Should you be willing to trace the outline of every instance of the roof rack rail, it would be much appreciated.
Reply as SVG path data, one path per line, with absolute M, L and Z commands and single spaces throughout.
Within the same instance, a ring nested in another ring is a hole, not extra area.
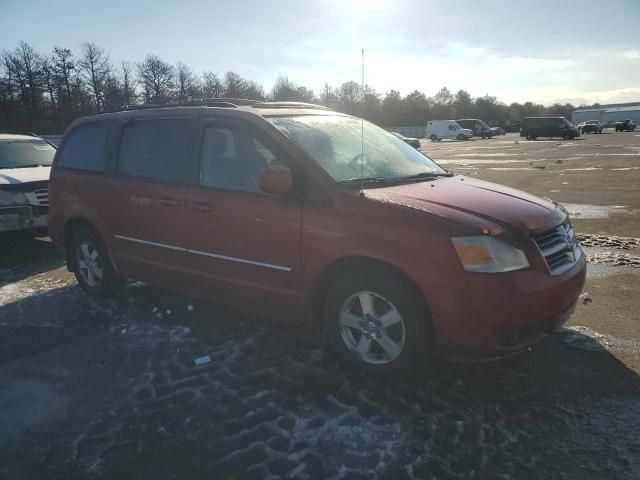
M 231 108 L 237 108 L 238 106 L 251 105 L 261 102 L 260 100 L 229 98 L 224 98 L 205 98 L 182 102 L 171 102 L 163 104 L 150 104 L 128 105 L 123 106 L 120 110 L 140 110 L 162 108 L 185 107 L 202 106 Z
M 329 110 L 327 107 L 320 105 L 302 102 L 286 101 L 276 101 L 272 102 L 257 102 L 250 105 L 255 108 L 273 108 L 275 109 L 280 108 L 305 108 L 310 109 Z

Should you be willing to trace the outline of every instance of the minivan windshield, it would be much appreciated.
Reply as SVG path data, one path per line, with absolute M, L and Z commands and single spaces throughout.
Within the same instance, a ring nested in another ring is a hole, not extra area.
M 307 116 L 278 117 L 268 119 L 292 140 L 296 143 L 337 182 L 348 182 L 362 177 L 372 180 L 387 181 L 402 180 L 408 177 L 422 178 L 430 175 L 434 176 L 447 175 L 445 171 L 430 159 L 389 132 L 368 122 L 357 118 L 334 115 L 311 115 Z
M 0 169 L 23 168 L 41 166 L 51 166 L 55 153 L 55 149 L 45 141 L 37 139 L 30 140 L 16 140 L 0 141 Z

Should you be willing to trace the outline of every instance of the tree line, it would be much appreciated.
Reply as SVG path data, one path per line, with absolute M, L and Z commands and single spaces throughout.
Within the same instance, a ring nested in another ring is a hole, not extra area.
M 560 115 L 569 118 L 575 107 L 570 104 L 546 106 L 531 102 L 506 104 L 489 95 L 474 98 L 466 90 L 450 91 L 446 86 L 431 97 L 416 89 L 403 97 L 396 89 L 382 94 L 366 84 L 363 89 L 357 81 L 347 81 L 337 86 L 326 85 L 317 93 L 280 75 L 270 90 L 266 91 L 263 86 L 232 71 L 220 74 L 212 70 L 197 73 L 183 63 L 172 64 L 155 55 L 148 55 L 140 62 L 123 61 L 116 64 L 102 47 L 90 42 L 82 43 L 78 52 L 56 46 L 51 52 L 39 52 L 23 41 L 12 50 L 4 50 L 0 56 L 0 131 L 14 132 L 61 133 L 72 120 L 85 115 L 115 111 L 137 104 L 164 104 L 194 101 L 209 98 L 245 98 L 258 100 L 297 101 L 321 104 L 339 111 L 360 116 L 385 127 L 423 125 L 430 119 L 480 118 L 492 124 L 507 126 L 525 116 Z

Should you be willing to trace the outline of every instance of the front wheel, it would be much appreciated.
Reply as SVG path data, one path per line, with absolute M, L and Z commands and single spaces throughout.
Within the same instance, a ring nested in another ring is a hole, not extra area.
M 348 274 L 338 279 L 330 289 L 327 299 L 325 325 L 327 337 L 341 360 L 351 366 L 368 373 L 386 376 L 402 377 L 421 368 L 426 368 L 434 352 L 434 337 L 429 316 L 423 303 L 419 297 L 411 293 L 411 289 L 402 278 L 392 273 L 372 269 L 365 271 Z
M 72 258 L 68 259 L 71 263 L 72 269 L 79 285 L 88 293 L 99 296 L 107 296 L 115 294 L 124 286 L 125 279 L 115 271 L 103 242 L 98 233 L 92 229 L 86 228 L 80 230 L 74 234 L 70 250 Z
M 437 141 L 437 136 L 434 134 L 433 133 L 430 137 L 430 140 L 433 142 Z
M 460 133 L 457 137 L 458 142 L 459 141 L 461 141 L 465 140 L 465 135 L 461 134 Z

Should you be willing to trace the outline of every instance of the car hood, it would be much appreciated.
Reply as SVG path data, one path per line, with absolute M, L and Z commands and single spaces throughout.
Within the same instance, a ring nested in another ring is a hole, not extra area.
M 0 169 L 0 185 L 13 185 L 31 182 L 47 180 L 49 179 L 51 167 L 37 166 L 39 167 L 4 169 Z
M 553 227 L 563 222 L 568 217 L 565 209 L 552 201 L 540 198 L 512 188 L 463 176 L 456 176 L 448 178 L 441 178 L 437 180 L 366 190 L 366 197 L 381 202 L 404 207 L 445 218 L 461 224 L 483 228 L 496 224 L 507 229 L 518 229 L 524 233 Z

